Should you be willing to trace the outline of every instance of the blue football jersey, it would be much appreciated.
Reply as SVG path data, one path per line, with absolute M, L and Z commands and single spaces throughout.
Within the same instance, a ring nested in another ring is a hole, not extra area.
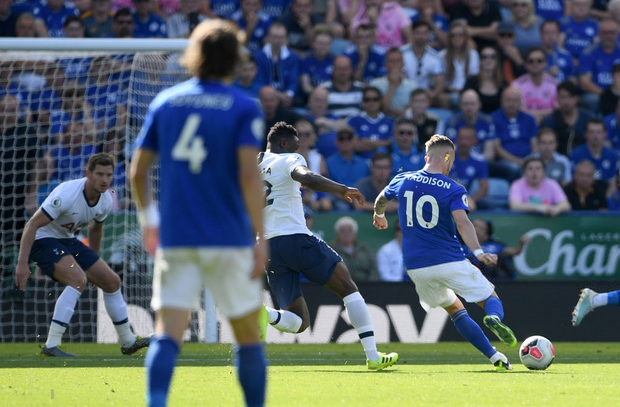
M 430 173 L 424 170 L 410 172 L 398 174 L 383 191 L 387 199 L 398 199 L 398 213 L 403 234 L 402 244 L 404 264 L 408 270 L 432 266 L 445 263 L 464 260 L 465 256 L 456 234 L 456 228 L 452 216 L 453 211 L 461 209 L 468 211 L 467 193 L 463 187 L 442 174 Z
M 141 20 L 135 11 L 133 14 L 134 22 L 134 32 L 133 34 L 134 38 L 155 38 L 159 37 L 163 38 L 167 38 L 166 20 L 162 17 L 151 12 L 145 21 Z
M 241 91 L 218 82 L 191 79 L 160 93 L 152 102 L 137 142 L 137 147 L 152 150 L 158 153 L 160 165 L 159 200 L 161 214 L 160 239 L 162 247 L 206 247 L 210 246 L 247 247 L 254 243 L 252 228 L 245 206 L 239 182 L 238 149 L 242 147 L 261 148 L 265 122 L 257 103 L 249 98 Z
M 55 38 L 64 38 L 65 34 L 62 28 L 67 17 L 72 16 L 80 17 L 80 13 L 74 3 L 66 1 L 60 10 L 57 12 L 52 11 L 47 4 L 47 0 L 40 0 L 32 3 L 30 10 L 34 17 L 43 20 L 48 30 L 50 37 Z

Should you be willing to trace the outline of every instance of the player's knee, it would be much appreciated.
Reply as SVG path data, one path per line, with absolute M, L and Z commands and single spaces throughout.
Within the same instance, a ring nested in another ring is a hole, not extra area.
M 82 270 L 77 270 L 68 277 L 65 281 L 66 285 L 70 286 L 74 288 L 80 292 L 83 292 L 85 287 L 87 283 L 87 279 L 85 274 Z
M 113 293 L 117 291 L 121 288 L 121 282 L 119 276 L 115 273 L 111 271 L 110 272 L 106 277 L 106 282 L 105 287 L 101 287 L 105 292 L 109 293 Z

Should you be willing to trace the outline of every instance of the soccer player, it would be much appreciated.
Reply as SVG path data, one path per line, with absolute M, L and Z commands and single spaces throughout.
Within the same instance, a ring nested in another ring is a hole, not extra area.
M 456 236 L 455 224 L 461 236 L 478 260 L 486 264 L 496 264 L 498 255 L 483 252 L 479 243 L 473 226 L 467 215 L 468 209 L 467 191 L 448 177 L 455 158 L 455 147 L 450 139 L 441 135 L 434 135 L 426 143 L 426 164 L 421 171 L 399 173 L 380 194 L 375 201 L 373 223 L 380 230 L 388 227 L 385 211 L 388 201 L 398 199 L 398 212 L 403 235 L 403 258 L 408 274 L 415 285 L 422 307 L 427 311 L 431 308 L 440 306 L 447 311 L 460 334 L 492 361 L 496 370 L 511 370 L 512 366 L 505 355 L 496 351 L 477 323 L 471 319 L 456 293 L 468 302 L 475 302 L 485 310 L 484 324 L 503 342 L 509 346 L 516 346 L 516 339 L 513 333 L 502 321 L 504 313 L 502 304 L 494 290 L 494 286 L 466 259 Z
M 620 290 L 604 293 L 598 293 L 589 288 L 584 288 L 581 292 L 580 297 L 572 313 L 572 325 L 576 327 L 579 325 L 585 316 L 596 308 L 609 305 L 620 306 Z
M 316 191 L 339 194 L 351 203 L 354 198 L 363 205 L 363 197 L 358 190 L 333 181 L 309 170 L 303 157 L 296 153 L 299 146 L 299 140 L 295 127 L 279 121 L 271 129 L 268 135 L 267 151 L 259 156 L 259 166 L 266 187 L 265 200 L 265 238 L 270 243 L 270 258 L 267 268 L 268 282 L 282 310 L 267 308 L 269 323 L 281 332 L 300 333 L 309 327 L 309 312 L 299 284 L 301 272 L 310 281 L 323 285 L 338 295 L 343 301 L 351 323 L 356 330 L 366 353 L 368 370 L 380 370 L 395 364 L 399 358 L 397 353 L 384 354 L 377 351 L 372 322 L 366 304 L 341 257 L 322 240 L 318 239 L 306 226 L 300 189 L 302 185 Z
M 60 347 L 62 337 L 72 317 L 76 304 L 88 281 L 103 289 L 105 307 L 120 338 L 121 350 L 123 354 L 130 355 L 149 345 L 150 337 L 143 338 L 133 335 L 128 318 L 127 307 L 121 292 L 121 280 L 98 255 L 103 232 L 103 224 L 112 207 L 113 197 L 108 191 L 114 174 L 115 162 L 111 156 L 100 153 L 91 156 L 86 165 L 86 177 L 62 183 L 47 197 L 39 209 L 27 223 L 22 236 L 16 272 L 16 284 L 21 290 L 25 290 L 30 271 L 29 260 L 37 263 L 43 273 L 66 286 L 57 300 L 47 340 L 40 352 L 41 356 L 60 357 L 74 357 L 78 355 L 63 351 Z M 74 236 L 83 226 L 88 226 L 89 248 Z
M 224 20 L 211 20 L 199 24 L 191 35 L 183 60 L 193 78 L 161 93 L 153 100 L 138 139 L 130 174 L 146 248 L 152 253 L 156 252 L 151 306 L 156 312 L 156 332 L 145 361 L 147 384 L 146 394 L 148 406 L 165 406 L 172 376 L 191 310 L 196 307 L 203 285 L 209 288 L 221 313 L 229 318 L 238 345 L 236 349 L 237 373 L 248 406 L 263 406 L 266 386 L 266 361 L 259 335 L 258 312 L 263 312 L 261 278 L 267 256 L 266 242 L 261 239 L 254 247 L 255 235 L 263 235 L 263 188 L 255 160 L 264 136 L 264 120 L 257 104 L 240 90 L 225 84 L 234 74 L 241 57 L 239 53 L 242 36 L 234 23 Z M 152 201 L 150 168 L 157 158 L 160 164 L 159 199 L 161 210 L 161 230 L 159 211 Z

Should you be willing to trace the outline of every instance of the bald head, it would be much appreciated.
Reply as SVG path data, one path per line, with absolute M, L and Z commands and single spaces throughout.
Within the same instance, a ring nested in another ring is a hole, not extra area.
M 513 87 L 508 87 L 503 91 L 501 99 L 501 105 L 505 113 L 508 118 L 515 118 L 517 115 L 521 107 L 521 100 L 522 102 L 521 92 L 517 88 Z
M 477 114 L 479 110 L 481 105 L 480 101 L 479 96 L 474 90 L 468 89 L 462 93 L 461 97 L 460 104 L 461 109 L 465 116 L 469 117 L 473 116 Z

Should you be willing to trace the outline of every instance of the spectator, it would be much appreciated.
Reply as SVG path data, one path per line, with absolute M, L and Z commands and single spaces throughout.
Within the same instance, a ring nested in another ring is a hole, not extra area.
M 510 188 L 509 199 L 509 204 L 510 210 L 515 211 L 540 213 L 546 216 L 554 217 L 560 214 L 571 210 L 570 204 L 560 185 L 555 181 L 545 177 L 545 170 L 543 161 L 539 158 L 529 158 L 524 161 L 523 170 L 524 176 L 512 184 Z
M 239 67 L 239 74 L 233 85 L 243 91 L 249 96 L 258 100 L 260 89 L 261 91 L 261 85 L 256 81 L 257 69 L 256 63 L 254 57 L 248 54 Z
M 401 172 L 416 171 L 422 169 L 425 163 L 424 158 L 424 150 L 418 150 L 414 142 L 416 135 L 416 129 L 413 121 L 402 116 L 396 119 L 393 129 L 393 141 L 391 145 L 384 149 L 379 150 L 390 153 L 392 157 L 392 177 Z
M 571 6 L 568 14 L 559 19 L 561 33 L 559 41 L 559 46 L 566 49 L 573 57 L 577 61 L 583 52 L 594 43 L 598 29 L 598 22 L 589 16 L 592 4 L 592 0 L 571 0 Z
M 453 5 L 449 10 L 450 22 L 459 19 L 465 19 L 467 22 L 469 35 L 474 39 L 477 49 L 481 49 L 486 46 L 495 45 L 495 35 L 498 25 L 502 19 L 500 12 L 499 4 L 495 1 L 481 0 L 469 0 L 466 2 L 458 3 Z
M 385 66 L 388 72 L 386 76 L 373 79 L 369 85 L 380 90 L 383 99 L 382 104 L 383 110 L 387 115 L 395 117 L 402 115 L 407 107 L 410 98 L 411 92 L 417 88 L 416 82 L 407 78 L 403 70 L 404 64 L 401 50 L 397 48 L 392 48 L 387 52 L 386 57 Z
M 329 91 L 328 102 L 328 112 L 338 118 L 343 118 L 360 112 L 362 104 L 364 84 L 352 80 L 353 75 L 351 61 L 345 56 L 335 57 L 332 75 L 332 80 L 321 85 Z
M 402 251 L 402 230 L 398 220 L 393 222 L 394 228 L 394 234 L 395 238 L 382 246 L 377 253 L 377 266 L 380 280 L 383 281 L 397 282 L 406 281 L 408 278 L 403 262 Z
M 29 12 L 25 12 L 20 14 L 17 20 L 15 29 L 17 38 L 25 38 L 46 37 L 50 37 L 39 27 L 37 27 L 34 16 Z
M 384 115 L 381 111 L 381 94 L 378 88 L 370 86 L 363 89 L 363 107 L 362 112 L 348 117 L 346 120 L 347 124 L 353 129 L 358 138 L 355 151 L 360 156 L 368 160 L 372 158 L 378 148 L 390 145 L 392 141 L 391 139 L 393 123 L 393 119 Z
M 563 186 L 572 181 L 572 166 L 568 157 L 557 152 L 558 144 L 558 135 L 552 128 L 546 127 L 542 127 L 539 131 L 536 138 L 538 151 L 532 154 L 531 157 L 542 159 L 545 166 L 546 177 L 554 180 Z
M 540 28 L 543 20 L 535 14 L 533 0 L 514 0 L 511 5 L 512 22 L 514 23 L 515 33 L 515 45 L 523 56 L 529 48 L 537 46 L 541 46 Z M 581 0 L 572 0 L 576 2 Z
M 466 256 L 491 282 L 509 281 L 516 279 L 516 271 L 512 263 L 512 258 L 521 253 L 525 245 L 531 243 L 531 238 L 526 235 L 522 235 L 515 247 L 508 247 L 502 242 L 495 238 L 494 233 L 493 225 L 490 220 L 474 219 L 472 223 L 475 229 L 477 237 L 483 251 L 486 253 L 497 254 L 498 260 L 495 265 L 486 265 L 478 260 L 465 244 L 463 246 Z
M 620 211 L 620 188 L 617 188 L 615 192 L 610 196 L 607 198 L 608 200 L 609 211 Z M 620 176 L 615 177 L 620 181 Z
M 168 17 L 166 30 L 169 38 L 188 38 L 195 27 L 201 22 L 209 19 L 209 17 L 200 13 L 200 0 L 180 0 L 180 11 Z
M 136 12 L 133 13 L 134 23 L 134 38 L 168 38 L 166 21 L 162 16 L 155 14 L 151 9 L 153 3 L 149 0 L 131 0 Z
M 453 110 L 457 109 L 459 104 L 460 94 L 464 87 L 468 76 L 473 76 L 478 75 L 480 68 L 479 53 L 474 49 L 470 49 L 469 44 L 469 37 L 467 31 L 467 23 L 463 20 L 455 20 L 450 24 L 448 44 L 446 49 L 440 51 L 439 56 L 443 61 L 445 68 L 445 85 L 444 92 L 439 95 L 439 100 L 438 104 L 443 108 Z
M 31 6 L 31 12 L 35 19 L 35 30 L 38 37 L 43 37 L 64 38 L 63 23 L 66 17 L 73 15 L 79 17 L 80 14 L 75 4 L 64 0 L 35 0 Z
M 303 156 L 309 169 L 315 173 L 327 176 L 328 172 L 326 162 L 323 156 L 314 148 L 317 138 L 311 123 L 303 119 L 298 121 L 294 125 L 298 133 L 299 143 L 299 147 L 297 153 Z M 315 211 L 328 211 L 332 210 L 332 203 L 329 194 L 315 191 L 305 187 L 302 191 L 302 200 L 305 208 Z
M 415 81 L 420 88 L 428 91 L 431 98 L 431 105 L 435 105 L 445 86 L 445 72 L 441 58 L 435 50 L 428 45 L 431 31 L 429 24 L 424 21 L 417 21 L 412 25 L 413 35 L 413 40 L 401 48 L 404 62 L 404 70 L 408 78 Z
M 250 53 L 254 53 L 258 51 L 262 48 L 264 38 L 267 34 L 272 22 L 271 16 L 261 10 L 263 2 L 260 0 L 241 0 L 239 9 L 232 13 L 228 18 L 236 23 L 245 34 L 245 45 Z
M 411 93 L 409 105 L 404 114 L 405 117 L 412 120 L 416 128 L 417 138 L 416 143 L 419 151 L 425 151 L 425 143 L 435 134 L 444 134 L 444 124 L 437 116 L 430 113 L 426 110 L 430 107 L 430 98 L 427 91 L 421 89 L 417 89 L 412 92 Z
M 478 208 L 478 202 L 488 194 L 489 184 L 488 164 L 484 157 L 479 154 L 471 150 L 478 142 L 475 129 L 474 127 L 467 125 L 459 128 L 456 139 L 456 153 L 454 162 L 449 176 L 464 187 L 469 194 L 468 198 L 469 208 L 471 212 Z M 478 187 L 474 194 L 470 193 L 473 181 L 477 181 Z M 481 209 L 493 209 L 488 205 L 482 205 Z
M 598 112 L 599 102 L 600 96 L 606 88 L 612 85 L 612 78 L 611 74 L 614 63 L 620 59 L 620 49 L 617 44 L 617 40 L 620 30 L 617 22 L 610 19 L 605 19 L 599 23 L 599 43 L 585 50 L 579 57 L 579 82 L 583 94 L 582 98 L 591 111 Z
M 318 87 L 313 90 L 309 97 L 308 110 L 305 115 L 305 118 L 312 123 L 318 136 L 316 147 L 324 157 L 328 157 L 337 151 L 335 143 L 336 137 L 336 132 L 341 129 L 349 127 L 344 119 L 340 119 L 328 112 L 329 101 L 328 103 L 329 91 L 323 87 Z
M 89 38 L 109 38 L 113 36 L 113 32 L 112 30 L 114 13 L 112 11 L 112 5 L 111 0 L 93 0 L 91 7 L 93 7 L 82 16 L 82 21 L 85 28 L 85 36 Z
M 494 47 L 484 47 L 480 52 L 480 70 L 478 75 L 468 77 L 463 90 L 473 89 L 478 95 L 481 102 L 481 111 L 486 114 L 490 114 L 500 108 L 501 95 L 507 84 L 503 77 L 500 67 L 498 50 Z
M 427 22 L 431 29 L 431 34 L 428 45 L 437 50 L 442 49 L 448 44 L 448 37 L 447 33 L 449 25 L 448 19 L 444 13 L 437 10 L 437 2 L 434 0 L 418 0 L 418 12 L 411 16 L 411 19 L 413 23 L 419 20 Z
M 607 189 L 606 196 L 610 196 L 616 191 L 616 175 L 619 169 L 618 158 L 618 152 L 610 148 L 605 146 L 606 131 L 604 122 L 596 117 L 587 122 L 586 126 L 585 137 L 586 143 L 573 149 L 570 155 L 571 162 L 574 167 L 583 160 L 588 160 L 593 163 L 596 169 L 595 176 L 595 180 L 602 180 L 606 183 Z
M 606 186 L 604 182 L 595 180 L 595 168 L 593 163 L 587 160 L 583 160 L 576 165 L 573 176 L 573 181 L 563 188 L 573 210 L 577 211 L 588 210 L 593 211 L 608 210 L 608 205 L 607 196 L 605 196 Z
M 63 26 L 63 30 L 66 38 L 85 38 L 85 28 L 83 22 L 79 17 L 74 16 L 70 16 L 66 18 Z
M 319 23 L 318 18 L 312 14 L 313 4 L 313 0 L 293 0 L 290 9 L 279 18 L 278 22 L 284 26 L 288 34 L 288 45 L 290 49 L 298 53 L 302 53 L 309 50 L 313 34 L 313 27 Z
M 259 93 L 259 99 L 265 118 L 265 123 L 264 136 L 262 150 L 264 150 L 266 146 L 268 132 L 275 123 L 282 121 L 289 123 L 295 123 L 301 118 L 298 114 L 282 105 L 276 89 L 271 86 L 264 86 Z
M 81 123 L 77 121 L 70 121 L 63 130 L 60 143 L 50 150 L 53 161 L 52 179 L 61 182 L 76 179 L 83 177 L 85 165 L 88 159 L 95 151 L 94 144 L 85 144 L 83 141 L 83 127 Z
M 334 62 L 334 57 L 330 52 L 333 36 L 328 26 L 324 25 L 319 25 L 315 27 L 312 39 L 312 48 L 310 54 L 305 58 L 301 62 L 300 86 L 302 103 L 299 105 L 305 106 L 308 95 L 319 85 L 330 80 L 332 74 Z
M 367 24 L 363 24 L 357 27 L 353 40 L 354 44 L 345 49 L 344 54 L 351 60 L 354 71 L 354 80 L 367 83 L 373 79 L 384 75 L 388 72 L 385 68 L 385 50 L 375 44 L 375 33 L 374 28 Z
M 558 44 L 560 33 L 560 26 L 558 22 L 554 20 L 549 20 L 543 22 L 540 28 L 542 42 L 541 47 L 545 52 L 547 59 L 547 63 L 546 72 L 553 77 L 559 82 L 569 81 L 577 84 L 577 79 L 575 73 L 575 66 L 572 55 L 566 50 L 561 48 Z
M 62 95 L 61 110 L 60 115 L 56 113 L 53 114 L 52 124 L 50 127 L 50 137 L 52 137 L 54 142 L 62 135 L 62 131 L 69 121 L 74 121 L 82 123 L 83 137 L 83 142 L 90 144 L 96 143 L 98 136 L 98 130 L 97 119 L 92 105 L 85 99 L 85 89 L 81 86 L 70 82 L 63 91 Z
M 343 129 L 337 132 L 336 145 L 338 151 L 331 156 L 327 158 L 326 162 L 329 175 L 329 178 L 339 183 L 347 185 L 353 185 L 360 179 L 367 176 L 369 173 L 368 165 L 364 159 L 354 154 L 357 138 L 351 129 Z M 334 204 L 334 208 L 340 210 L 348 210 L 352 209 L 351 204 L 339 195 L 334 194 L 332 200 Z
M 570 82 L 565 82 L 557 85 L 557 101 L 558 107 L 550 114 L 545 117 L 541 123 L 541 127 L 548 127 L 553 129 L 557 132 L 559 139 L 558 152 L 568 156 L 574 148 L 584 144 L 585 140 L 584 136 L 586 124 L 589 120 L 593 118 L 593 114 L 588 110 L 578 107 L 579 99 L 577 86 Z
M 125 165 L 126 161 L 124 154 L 125 149 L 123 139 L 118 137 L 113 133 L 109 133 L 108 138 L 104 140 L 100 148 L 100 152 L 106 153 L 114 156 L 116 164 L 110 189 L 111 194 L 113 198 L 113 210 L 115 212 L 128 210 L 131 206 L 131 200 L 129 194 L 128 184 L 126 180 L 127 170 Z
M 288 9 L 291 2 L 290 0 L 264 0 L 263 5 L 261 9 L 262 12 L 270 16 L 274 20 L 278 19 L 284 15 L 285 11 Z
M 606 128 L 607 135 L 606 142 L 607 145 L 612 147 L 616 152 L 620 152 L 620 128 L 619 124 L 620 112 L 620 100 L 617 101 L 615 107 L 615 112 L 611 113 L 603 118 Z
M 207 9 L 201 8 L 203 9 L 202 13 L 208 16 L 208 17 L 216 19 L 217 18 L 225 19 L 229 17 L 232 13 L 239 9 L 239 0 L 209 0 Z M 168 11 L 163 13 L 165 18 L 167 18 L 173 14 Z M 179 10 L 173 11 L 175 12 Z
M 392 170 L 392 162 L 390 154 L 386 153 L 378 152 L 373 155 L 371 160 L 370 175 L 366 177 L 359 179 L 354 186 L 361 192 L 364 197 L 364 204 L 360 205 L 357 201 L 354 201 L 354 209 L 369 212 L 373 212 L 376 198 L 390 182 Z M 397 211 L 399 204 L 395 201 L 390 201 L 386 208 L 386 213 L 393 213 Z
M 354 281 L 358 282 L 367 281 L 377 281 L 379 277 L 377 269 L 375 254 L 368 245 L 357 240 L 358 224 L 354 219 L 348 216 L 344 216 L 336 221 L 335 226 L 336 238 L 328 244 L 342 257 Z
M 131 12 L 128 8 L 124 8 L 117 11 L 113 17 L 112 34 L 111 38 L 133 38 L 134 32 L 134 18 Z
M 491 176 L 505 179 L 513 183 L 521 174 L 520 170 L 526 157 L 537 149 L 535 136 L 538 132 L 538 126 L 533 116 L 522 111 L 521 106 L 522 99 L 519 90 L 514 87 L 509 87 L 502 93 L 502 107 L 491 115 L 494 121 L 497 140 L 496 149 L 497 161 L 490 163 L 490 170 Z
M 565 13 L 565 0 L 535 0 L 535 13 L 539 16 L 544 20 L 559 20 Z
M 492 162 L 495 160 L 496 140 L 495 142 L 496 134 L 493 119 L 480 111 L 481 104 L 476 92 L 472 90 L 465 90 L 461 96 L 460 105 L 461 111 L 454 115 L 448 122 L 446 126 L 446 136 L 454 141 L 459 128 L 465 125 L 469 125 L 475 127 L 479 143 L 474 147 L 474 151 L 483 155 L 487 162 Z
M 525 56 L 526 66 L 527 73 L 515 80 L 513 84 L 521 93 L 523 102 L 524 111 L 535 117 L 537 123 L 541 123 L 542 119 L 553 111 L 556 104 L 557 81 L 545 72 L 546 66 L 546 54 L 540 47 L 533 47 L 528 50 Z
M 13 0 L 4 0 L 0 2 L 0 37 L 17 37 L 15 29 L 17 21 L 18 15 L 17 13 L 11 10 L 13 4 Z
M 515 44 L 515 31 L 514 24 L 507 22 L 503 22 L 498 25 L 497 32 L 497 45 L 500 51 L 500 66 L 503 77 L 508 84 L 512 84 L 515 80 L 525 72 L 524 65 L 524 60 L 521 54 Z
M 397 1 L 383 0 L 360 0 L 358 9 L 351 23 L 351 33 L 356 32 L 357 27 L 363 24 L 368 24 L 375 27 L 376 43 L 386 51 L 394 47 L 399 47 L 412 41 L 412 30 L 411 21 L 404 10 Z
M 266 38 L 267 44 L 260 50 L 253 54 L 258 68 L 257 80 L 260 84 L 271 86 L 277 90 L 279 99 L 283 106 L 288 107 L 292 106 L 293 98 L 297 90 L 299 79 L 299 59 L 286 45 L 287 34 L 284 25 L 276 22 L 271 25 Z
M 612 84 L 603 91 L 600 98 L 600 106 L 599 111 L 602 116 L 605 117 L 615 112 L 617 106 L 620 99 L 620 61 L 618 61 L 613 64 L 611 76 L 612 78 Z

